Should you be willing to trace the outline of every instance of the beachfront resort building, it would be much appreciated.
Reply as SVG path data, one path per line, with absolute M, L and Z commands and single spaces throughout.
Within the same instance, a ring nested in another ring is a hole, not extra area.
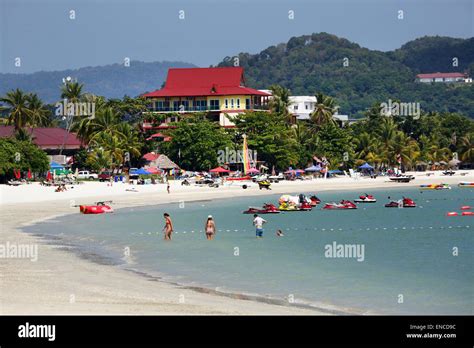
M 439 72 L 435 73 L 420 74 L 416 75 L 416 82 L 425 83 L 472 83 L 472 79 L 466 74 L 456 72 L 450 73 L 442 73 Z
M 180 115 L 205 111 L 210 119 L 218 122 L 222 127 L 233 127 L 232 117 L 245 111 L 268 110 L 268 99 L 271 95 L 267 93 L 245 86 L 244 71 L 242 67 L 215 67 L 211 68 L 170 68 L 163 89 L 141 95 L 149 102 L 149 111 L 155 113 L 172 114 L 164 123 L 174 122 L 178 120 Z M 145 123 L 143 128 L 157 128 L 152 125 Z

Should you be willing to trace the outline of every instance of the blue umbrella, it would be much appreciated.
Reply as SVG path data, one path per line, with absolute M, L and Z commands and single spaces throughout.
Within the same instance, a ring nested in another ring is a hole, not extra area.
M 312 166 L 311 166 L 305 169 L 305 171 L 312 172 L 322 171 L 321 170 L 322 168 L 318 165 L 314 165 Z
M 343 174 L 343 171 L 339 170 L 329 170 L 328 173 L 331 174 Z
M 55 163 L 54 161 L 50 163 L 50 169 L 53 170 L 63 170 L 64 168 L 65 167 L 61 165 L 56 162 Z
M 366 162 L 366 163 L 360 166 L 359 165 L 359 169 L 367 169 L 372 170 L 375 168 L 373 167 Z
M 142 168 L 139 169 L 133 172 L 133 174 L 140 175 L 147 175 L 151 174 L 151 173 Z

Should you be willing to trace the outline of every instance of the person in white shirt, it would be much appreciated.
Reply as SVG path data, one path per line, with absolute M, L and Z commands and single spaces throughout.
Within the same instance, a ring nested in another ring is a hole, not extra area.
M 254 218 L 253 223 L 255 225 L 256 229 L 256 237 L 258 238 L 262 238 L 263 236 L 263 224 L 268 222 L 256 214 L 254 214 Z

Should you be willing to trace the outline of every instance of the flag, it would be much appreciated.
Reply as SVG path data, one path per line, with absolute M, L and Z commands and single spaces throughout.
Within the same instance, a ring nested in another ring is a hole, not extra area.
M 243 166 L 244 174 L 248 174 L 247 173 L 250 169 L 250 165 L 248 149 L 247 140 L 247 136 L 245 135 L 243 135 Z

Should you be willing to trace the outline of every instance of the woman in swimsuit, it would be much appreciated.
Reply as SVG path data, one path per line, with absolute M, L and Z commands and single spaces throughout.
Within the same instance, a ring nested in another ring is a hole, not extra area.
M 173 226 L 172 221 L 168 213 L 164 213 L 165 223 L 165 225 L 163 229 L 164 231 L 164 240 L 171 240 L 172 238 Z
M 205 225 L 206 240 L 213 240 L 215 235 L 216 228 L 215 223 L 212 216 L 210 215 L 209 215 Z

